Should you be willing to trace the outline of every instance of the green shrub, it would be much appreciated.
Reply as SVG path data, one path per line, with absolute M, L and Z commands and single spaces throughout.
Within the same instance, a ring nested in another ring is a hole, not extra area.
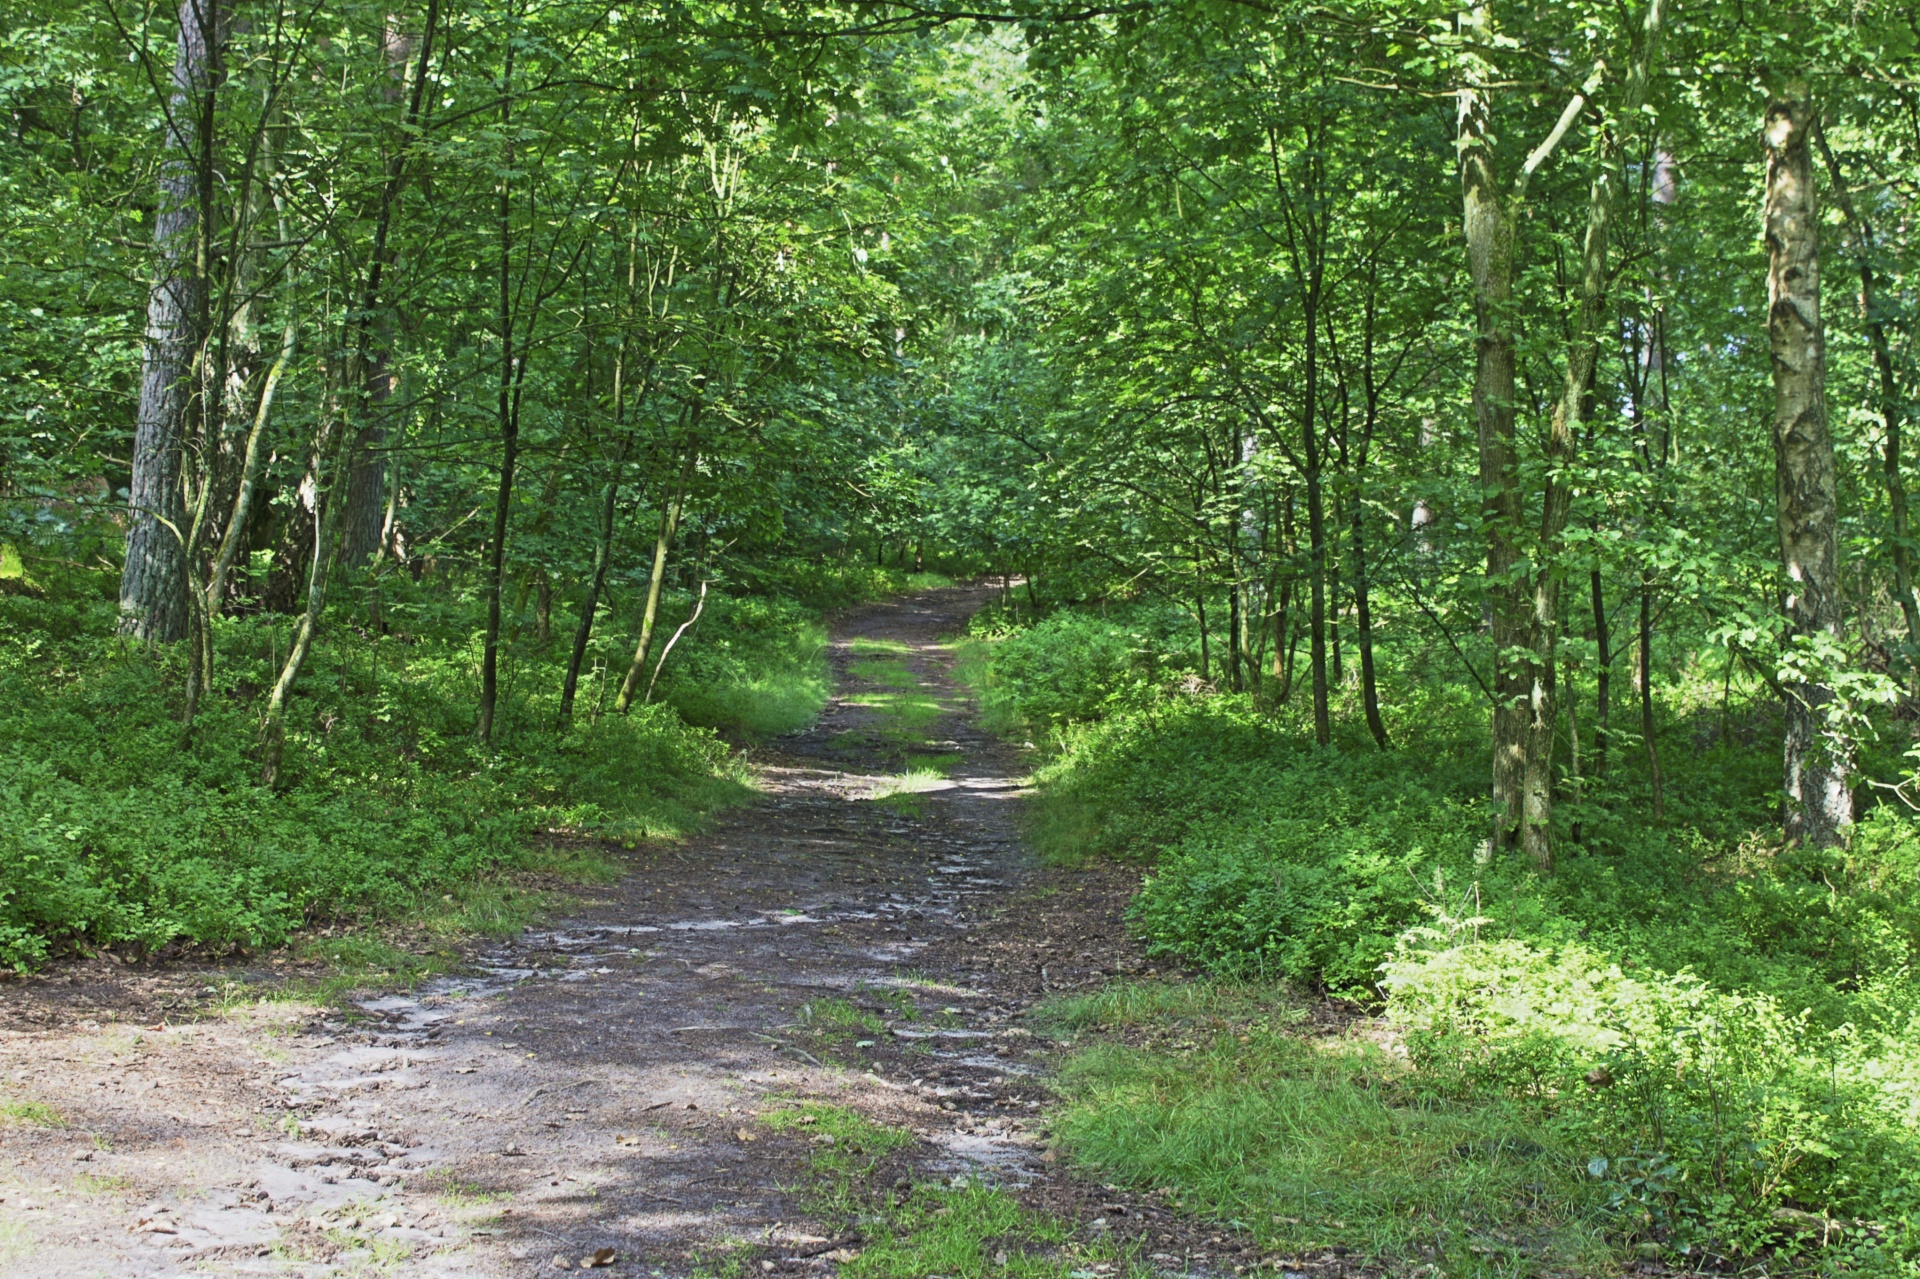
M 1504 1116 L 1579 1172 L 1573 1184 L 1541 1173 L 1571 1230 L 1591 1206 L 1614 1238 L 1736 1256 L 1817 1252 L 1832 1269 L 1909 1269 L 1920 1262 L 1920 952 L 1920 823 L 1893 805 L 1868 811 L 1842 850 L 1781 846 L 1777 831 L 1778 759 L 1722 739 L 1693 750 L 1666 742 L 1667 820 L 1647 821 L 1645 781 L 1629 756 L 1560 807 L 1557 867 L 1543 876 L 1518 858 L 1487 858 L 1485 709 L 1439 685 L 1397 689 L 1396 750 L 1316 746 L 1294 711 L 1255 710 L 1254 699 L 1149 683 L 1138 672 L 1181 661 L 1179 646 L 1120 661 L 1112 622 L 1058 616 L 991 642 L 985 681 L 999 701 L 1053 727 L 1032 820 L 1045 852 L 1066 862 L 1099 855 L 1153 864 L 1129 916 L 1152 950 L 1224 975 L 1316 987 L 1381 1006 L 1410 1053 L 1410 1075 L 1385 1062 L 1347 1063 L 1332 1070 L 1455 1116 Z M 1309 1112 L 1326 1121 L 1312 1141 L 1362 1146 L 1376 1128 L 1415 1148 L 1420 1138 L 1377 1117 L 1312 1109 L 1318 1089 L 1338 1088 L 1300 1044 L 1202 1037 L 1186 1049 L 1105 1047 L 1078 1063 L 1069 1140 L 1100 1168 L 1190 1189 L 1212 1211 L 1239 1216 L 1284 1198 L 1306 1155 L 1235 1132 L 1303 1131 Z M 1391 1231 L 1366 1244 L 1391 1249 Z
M 1124 985 L 1047 1010 L 1078 1031 L 1124 1032 L 1130 1042 L 1097 1044 L 1070 1057 L 1061 1077 L 1067 1104 L 1054 1126 L 1074 1157 L 1103 1179 L 1171 1188 L 1181 1205 L 1242 1226 L 1266 1247 L 1304 1253 L 1345 1246 L 1405 1268 L 1425 1260 L 1449 1274 L 1559 1273 L 1598 1268 L 1606 1261 L 1604 1198 L 1563 1136 L 1527 1105 L 1496 1096 L 1437 1098 L 1378 1048 L 1363 1044 L 1315 1045 L 1297 1033 L 1304 1014 L 1263 988 L 1201 983 Z
M 1014 630 L 996 644 L 993 660 L 997 686 L 1004 691 L 1003 707 L 1019 722 L 1037 733 L 1151 704 L 1160 681 L 1172 673 L 1150 628 L 1074 611 L 1060 611 L 1022 629 Z
M 831 687 L 824 656 L 826 630 L 811 611 L 792 601 L 758 597 L 733 598 L 711 597 L 699 622 L 667 659 L 658 696 L 678 710 L 686 722 L 763 737 L 793 731 L 811 722 L 825 703 Z M 670 601 L 667 613 L 675 625 L 692 611 L 692 599 Z
M 686 832 L 714 807 L 748 794 L 720 740 L 661 705 L 622 716 L 581 714 L 564 735 L 552 730 L 558 671 L 538 653 L 510 648 L 503 663 L 503 714 L 494 750 L 473 743 L 474 639 L 434 614 L 446 601 L 396 582 L 385 604 L 390 633 L 357 633 L 335 622 L 315 651 L 290 710 L 284 784 L 273 792 L 256 786 L 257 692 L 273 677 L 286 623 L 278 617 L 223 618 L 216 629 L 216 686 L 188 737 L 177 720 L 180 654 L 113 639 L 111 603 L 0 598 L 0 965 L 29 968 L 67 945 L 110 945 L 152 950 L 177 941 L 223 949 L 275 944 L 312 920 L 401 913 L 450 889 L 524 865 L 536 832 L 565 829 L 629 842 Z
M 1499 1095 L 1536 1101 L 1578 1145 L 1591 1178 L 1605 1186 L 1620 1229 L 1739 1256 L 1794 1241 L 1816 1220 L 1821 1242 L 1852 1267 L 1920 1258 L 1920 1137 L 1915 1130 L 1917 1038 L 1865 1040 L 1849 1029 L 1824 1033 L 1768 995 L 1741 995 L 1719 990 L 1690 973 L 1629 975 L 1620 964 L 1578 945 L 1544 948 L 1508 939 L 1403 951 L 1387 968 L 1390 1016 L 1406 1029 L 1411 1056 L 1429 1082 L 1462 1096 Z

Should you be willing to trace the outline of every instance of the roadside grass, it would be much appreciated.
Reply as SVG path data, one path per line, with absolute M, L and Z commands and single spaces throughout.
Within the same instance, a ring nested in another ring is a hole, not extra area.
M 459 971 L 464 964 L 456 945 L 471 937 L 507 938 L 576 901 L 575 888 L 617 882 L 626 872 L 620 862 L 592 845 L 552 843 L 532 846 L 520 866 L 456 884 L 447 893 L 422 895 L 409 911 L 394 919 L 300 934 L 280 953 L 283 959 L 310 969 L 261 977 L 256 971 L 238 970 L 218 987 L 217 1002 L 226 1011 L 260 1001 L 342 1006 L 353 996 L 373 990 L 411 989 L 425 981 Z
M 959 638 L 951 643 L 954 677 L 970 692 L 977 708 L 976 721 L 985 731 L 1004 738 L 1019 739 L 1026 730 L 1022 717 L 1002 682 L 996 678 L 993 666 L 994 640 L 972 635 Z
M 876 1223 L 861 1254 L 840 1266 L 845 1279 L 920 1279 L 937 1274 L 952 1279 L 1059 1279 L 1096 1275 L 1118 1279 L 1144 1279 L 1155 1271 L 1115 1244 L 1077 1240 L 1073 1222 L 1022 1207 L 1006 1190 L 971 1181 L 955 1188 L 919 1187 L 909 1202 L 893 1207 Z
M 925 1279 L 936 1274 L 951 1279 L 1059 1279 L 1094 1275 L 1144 1279 L 1151 1272 L 1114 1243 L 1078 1240 L 1073 1222 L 1022 1207 L 1006 1190 L 970 1180 L 951 1185 L 920 1183 L 906 1197 L 877 1195 L 867 1181 L 883 1158 L 916 1143 L 912 1133 L 876 1122 L 845 1106 L 809 1102 L 764 1113 L 760 1121 L 775 1132 L 809 1135 L 809 1180 L 804 1189 L 810 1209 L 827 1220 L 857 1220 L 865 1238 L 856 1256 L 840 1263 L 839 1273 L 849 1279 Z M 729 1273 L 715 1266 L 707 1273 Z
M 687 722 L 761 739 L 795 731 L 812 722 L 831 695 L 831 680 L 825 656 L 828 639 L 825 627 L 816 620 L 780 616 L 777 625 L 731 633 L 709 633 L 704 642 L 664 679 L 660 698 L 673 706 Z M 748 612 L 747 624 L 758 619 L 736 603 L 734 613 Z
M 1451 1276 L 1598 1272 L 1617 1262 L 1605 1238 L 1605 1198 L 1539 1108 L 1501 1099 L 1452 1100 L 1428 1093 L 1402 1061 L 1371 1043 L 1303 1038 L 1301 1010 L 1273 988 L 1204 982 L 1122 984 L 1092 996 L 1059 1001 L 1038 1013 L 1040 1023 L 1075 1036 L 1059 1077 L 1065 1101 L 1053 1129 L 1075 1163 L 1106 1180 L 1165 1191 L 1176 1206 L 1245 1232 L 1264 1249 L 1301 1253 L 1344 1247 L 1401 1267 L 1432 1263 Z

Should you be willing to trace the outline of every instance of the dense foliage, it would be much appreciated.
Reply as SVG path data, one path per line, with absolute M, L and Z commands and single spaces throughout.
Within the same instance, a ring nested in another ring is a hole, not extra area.
M 988 722 L 1045 751 L 1035 834 L 1056 855 L 1151 864 L 1131 919 L 1156 951 L 1230 980 L 1316 991 L 1384 1012 L 1406 1064 L 1333 1064 L 1264 1022 L 1185 1073 L 1125 1052 L 1084 1066 L 1083 1147 L 1129 1176 L 1175 1180 L 1217 1211 L 1297 1218 L 1302 1142 L 1245 1146 L 1249 1123 L 1425 1151 L 1449 1213 L 1498 1217 L 1526 1185 L 1551 1186 L 1554 1266 L 1600 1266 L 1618 1245 L 1821 1256 L 1836 1267 L 1916 1265 L 1915 1114 L 1920 602 L 1905 474 L 1914 407 L 1920 29 L 1911 4 L 1337 4 L 1293 11 L 1204 0 L 1101 6 L 743 5 L 187 0 L 175 8 L 26 0 L 0 38 L 0 964 L 29 968 L 68 948 L 273 945 L 308 923 L 461 898 L 588 838 L 670 836 L 744 789 L 727 745 L 804 724 L 824 697 L 821 615 L 933 571 L 989 573 L 1000 601 L 982 622 Z M 1459 1150 L 1532 1142 L 1513 1177 L 1461 1173 Z M 1466 1241 L 1448 1257 L 1525 1268 L 1531 1245 Z M 1236 1071 L 1274 1080 L 1271 1106 L 1230 1093 Z M 1364 1242 L 1405 1253 L 1419 1234 L 1400 1219 Z M 1176 1153 L 1181 1097 L 1213 1117 Z
M 1278 1109 L 1308 1105 L 1293 1093 L 1358 1073 L 1452 1117 L 1432 1119 L 1468 1150 L 1491 1124 L 1552 1155 L 1538 1175 L 1556 1184 L 1553 1218 L 1608 1234 L 1741 1255 L 1800 1241 L 1813 1221 L 1837 1265 L 1907 1265 L 1920 1250 L 1920 1185 L 1913 1178 L 1920 1003 L 1910 977 L 1920 956 L 1920 830 L 1894 807 L 1874 810 L 1843 849 L 1781 848 L 1768 832 L 1768 774 L 1739 743 L 1692 743 L 1686 722 L 1663 735 L 1675 795 L 1690 798 L 1657 828 L 1631 815 L 1631 796 L 1590 791 L 1576 812 L 1582 843 L 1552 874 L 1488 856 L 1474 703 L 1443 685 L 1392 727 L 1401 750 L 1318 748 L 1307 712 L 1263 712 L 1251 698 L 1196 686 L 1193 650 L 1153 644 L 1165 621 L 1137 611 L 1104 617 L 1065 610 L 1023 629 L 991 624 L 983 695 L 1003 725 L 1053 729 L 1033 828 L 1044 849 L 1071 861 L 1099 855 L 1149 864 L 1130 922 L 1156 954 L 1234 979 L 1324 990 L 1381 1011 L 1418 1072 L 1405 1080 L 1389 1062 L 1325 1062 L 1269 1036 L 1242 1050 L 1224 1035 L 1196 1082 L 1195 1065 L 1103 1050 L 1075 1068 L 1084 1094 L 1069 1130 L 1105 1169 L 1172 1183 L 1231 1216 L 1298 1210 L 1297 1150 L 1233 1134 L 1253 1119 L 1226 1081 L 1264 1080 Z M 1368 1140 L 1350 1125 L 1399 1123 L 1351 1100 L 1322 1098 L 1310 1120 L 1332 1144 Z M 1082 695 L 1067 716 L 1049 673 L 1068 668 L 1108 672 L 1111 696 Z M 1570 1227 L 1548 1250 L 1567 1264 L 1592 1238 Z M 1370 1245 L 1412 1246 L 1392 1229 Z M 1195 1149 L 1201 1114 L 1214 1144 Z M 1452 1166 L 1431 1170 L 1442 1182 L 1468 1173 Z

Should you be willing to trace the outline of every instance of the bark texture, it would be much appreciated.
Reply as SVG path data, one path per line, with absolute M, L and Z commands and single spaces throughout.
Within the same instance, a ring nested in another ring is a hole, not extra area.
M 186 637 L 190 619 L 186 557 L 187 510 L 182 487 L 183 450 L 195 415 L 204 408 L 204 388 L 199 383 L 208 319 L 208 247 L 211 228 L 205 225 L 212 178 L 209 128 L 222 62 L 223 15 L 218 0 L 182 0 L 166 128 L 167 157 L 161 168 L 155 222 L 158 275 L 150 291 L 129 491 L 130 522 L 120 593 L 121 633 L 143 639 L 171 642 Z
M 1902 610 L 1910 646 L 1920 652 L 1920 598 L 1915 595 L 1916 574 L 1911 543 L 1909 506 L 1902 473 L 1904 401 L 1883 309 L 1879 300 L 1874 259 L 1875 239 L 1872 223 L 1862 216 L 1853 201 L 1845 174 L 1823 135 L 1815 132 L 1832 184 L 1832 192 L 1853 234 L 1858 261 L 1860 310 L 1876 370 L 1883 430 L 1883 475 L 1889 503 L 1890 556 L 1894 567 L 1896 600 Z
M 1529 629 L 1526 590 L 1515 578 L 1521 555 L 1517 542 L 1526 504 L 1517 481 L 1518 458 L 1514 435 L 1516 343 L 1510 326 L 1515 226 L 1498 175 L 1492 145 L 1490 92 L 1476 84 L 1460 92 L 1458 122 L 1463 198 L 1463 222 L 1475 322 L 1475 372 L 1472 395 L 1486 536 L 1491 638 L 1496 656 L 1492 680 L 1492 791 L 1495 814 L 1493 843 L 1496 856 L 1522 847 L 1530 684 L 1528 664 L 1513 659 L 1526 643 Z
M 1841 624 L 1837 555 L 1837 509 L 1835 461 L 1824 395 L 1824 355 L 1820 303 L 1818 214 L 1809 141 L 1816 117 L 1805 85 L 1795 84 L 1774 95 L 1767 108 L 1763 133 L 1766 157 L 1763 227 L 1768 256 L 1768 330 L 1775 397 L 1773 434 L 1776 462 L 1777 517 L 1787 589 L 1783 603 L 1790 639 L 1838 638 Z M 1840 843 L 1851 820 L 1850 754 L 1842 738 L 1827 731 L 1833 691 L 1815 681 L 1787 683 L 1784 764 L 1788 837 L 1818 846 Z
M 1488 546 L 1487 565 L 1492 638 L 1495 647 L 1493 731 L 1494 852 L 1521 850 L 1542 871 L 1553 866 L 1552 810 L 1560 576 L 1553 562 L 1571 507 L 1570 475 L 1607 304 L 1607 265 L 1612 220 L 1620 186 L 1618 138 L 1603 133 L 1601 162 L 1590 187 L 1576 315 L 1567 345 L 1563 387 L 1548 426 L 1537 535 L 1529 538 L 1523 524 L 1528 509 L 1515 434 L 1516 347 L 1510 324 L 1518 216 L 1532 174 L 1549 158 L 1601 86 L 1600 66 L 1567 105 L 1549 135 L 1527 157 L 1510 189 L 1503 189 L 1495 164 L 1488 67 L 1478 63 L 1459 95 L 1458 133 L 1463 189 L 1463 218 L 1476 321 L 1476 373 L 1473 395 Z M 1633 121 L 1643 106 L 1663 24 L 1663 0 L 1652 0 L 1619 98 L 1618 119 Z M 1486 9 L 1472 13 L 1482 37 L 1493 37 Z
M 656 624 L 666 565 L 681 514 L 687 486 L 695 463 L 695 453 L 688 451 L 673 497 L 663 510 L 652 561 L 641 629 L 633 659 L 623 680 L 616 703 L 616 710 L 623 714 L 628 711 L 637 693 Z

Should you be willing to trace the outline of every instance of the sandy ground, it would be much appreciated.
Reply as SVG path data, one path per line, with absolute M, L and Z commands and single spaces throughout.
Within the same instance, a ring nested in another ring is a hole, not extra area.
M 845 1104 L 919 1137 L 876 1175 L 878 1186 L 971 1175 L 996 1179 L 1048 1211 L 1133 1232 L 1173 1272 L 1232 1260 L 1233 1243 L 1065 1174 L 1047 1158 L 1041 1109 L 1048 1049 L 1018 1017 L 1037 998 L 1146 969 L 1118 922 L 1134 877 L 1119 871 L 1063 874 L 1036 868 L 1021 848 L 1015 821 L 1025 763 L 1020 749 L 979 732 L 941 646 L 985 596 L 960 588 L 895 601 L 842 618 L 832 637 L 838 694 L 816 726 L 754 753 L 767 796 L 687 844 L 636 852 L 627 878 L 508 943 L 474 945 L 461 975 L 331 1009 L 272 1001 L 223 1006 L 219 970 L 180 964 L 140 971 L 95 959 L 0 987 L 0 1153 L 0 1273 L 37 1276 L 308 1275 L 528 1276 L 613 1249 L 611 1273 L 687 1275 L 716 1244 L 751 1245 L 758 1272 L 828 1273 L 855 1248 L 843 1222 L 811 1220 L 799 1194 L 809 1146 L 756 1117 L 801 1098 Z M 903 643 L 920 690 L 942 706 L 915 752 L 947 755 L 948 775 L 915 801 L 878 802 L 900 768 L 899 745 L 861 698 L 859 641 Z M 828 1025 L 824 1011 L 864 1012 L 860 1025 Z

